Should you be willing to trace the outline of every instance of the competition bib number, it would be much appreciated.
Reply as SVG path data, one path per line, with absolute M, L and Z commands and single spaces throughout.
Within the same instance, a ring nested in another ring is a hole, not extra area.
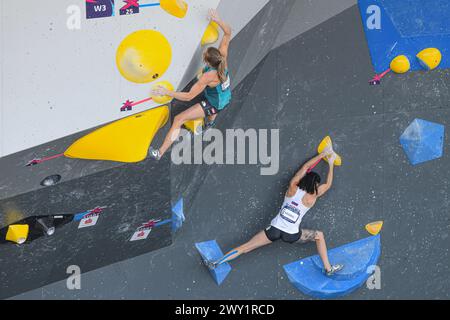
M 294 208 L 287 206 L 283 208 L 280 215 L 283 219 L 291 223 L 296 223 L 298 220 L 300 216 L 299 211 Z
M 222 84 L 222 91 L 226 91 L 230 86 L 231 82 L 230 77 L 228 76 L 226 81 Z

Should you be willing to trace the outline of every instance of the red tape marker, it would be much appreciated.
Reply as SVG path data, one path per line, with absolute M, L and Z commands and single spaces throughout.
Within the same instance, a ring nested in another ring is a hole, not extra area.
M 375 75 L 373 79 L 369 81 L 369 84 L 372 85 L 379 85 L 381 82 L 382 78 L 388 74 L 391 71 L 390 67 L 389 69 L 385 71 L 379 75 Z
M 128 100 L 124 103 L 120 110 L 122 112 L 128 111 L 132 111 L 132 108 L 137 105 L 147 102 L 152 100 L 154 98 L 146 98 L 148 99 L 144 99 L 137 102 L 135 102 Z
M 138 7 L 140 6 L 138 2 L 138 0 L 124 0 L 125 4 L 126 3 L 120 10 L 125 10 L 129 8 L 135 6 L 133 7 Z
M 25 165 L 28 166 L 28 167 L 36 165 L 47 161 L 62 157 L 64 156 L 64 153 L 61 153 L 56 155 L 44 158 L 37 158 L 30 161 Z

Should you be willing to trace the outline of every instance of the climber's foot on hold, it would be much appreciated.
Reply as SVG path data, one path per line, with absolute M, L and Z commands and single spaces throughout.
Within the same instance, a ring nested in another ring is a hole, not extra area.
M 217 268 L 217 264 L 214 262 L 209 261 L 205 259 L 206 260 L 203 260 L 204 265 L 208 267 L 211 270 L 213 270 Z
M 210 120 L 206 120 L 205 123 L 205 130 L 207 130 L 214 127 L 215 125 L 215 120 L 209 121 Z
M 202 127 L 204 126 L 197 126 L 199 127 L 195 128 L 194 135 L 198 136 L 199 135 L 203 134 L 206 130 Z
M 205 122 L 204 126 L 199 126 L 196 131 L 195 134 L 196 135 L 198 135 L 206 133 L 207 131 L 215 126 L 215 120 L 211 121 L 209 121 L 206 119 L 205 118 Z
M 151 158 L 158 161 L 161 159 L 161 155 L 159 150 L 157 149 L 155 149 L 151 147 L 149 153 Z
M 202 126 L 198 126 L 195 130 L 194 135 L 200 135 L 205 133 L 211 128 L 215 125 L 215 121 L 210 121 L 209 123 L 206 119 L 205 121 L 205 124 Z
M 335 265 L 331 266 L 331 269 L 326 271 L 326 275 L 329 277 L 332 276 L 343 269 L 344 267 L 344 265 L 340 264 Z

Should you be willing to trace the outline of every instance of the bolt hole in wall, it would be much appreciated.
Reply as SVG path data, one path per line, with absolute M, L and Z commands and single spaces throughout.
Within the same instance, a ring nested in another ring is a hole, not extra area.
M 55 185 L 60 182 L 62 178 L 61 175 L 56 174 L 47 177 L 42 180 L 40 184 L 42 186 L 47 187 Z

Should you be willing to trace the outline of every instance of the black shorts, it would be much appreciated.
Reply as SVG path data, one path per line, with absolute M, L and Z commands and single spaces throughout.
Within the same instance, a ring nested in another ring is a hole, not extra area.
M 301 238 L 302 234 L 302 230 L 299 230 L 299 232 L 295 234 L 290 234 L 280 230 L 272 226 L 271 226 L 266 229 L 265 228 L 265 233 L 268 239 L 273 242 L 280 240 L 284 242 L 292 244 L 293 243 L 298 242 Z
M 200 102 L 200 104 L 201 106 L 204 111 L 206 117 L 207 117 L 218 114 L 220 111 L 215 107 L 211 105 L 207 99 L 205 99 Z

